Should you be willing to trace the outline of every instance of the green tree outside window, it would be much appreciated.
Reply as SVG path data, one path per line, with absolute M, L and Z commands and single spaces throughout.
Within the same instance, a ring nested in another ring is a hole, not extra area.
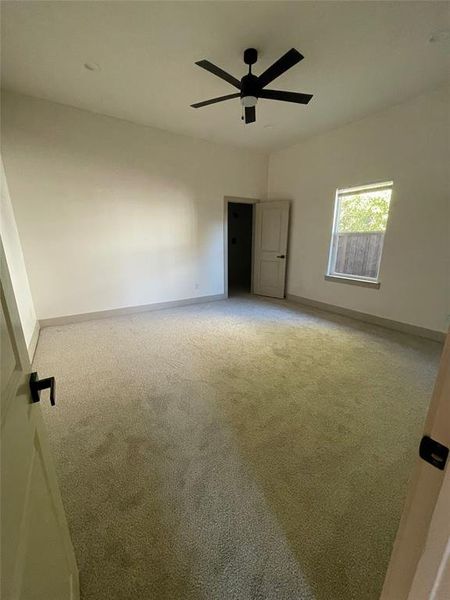
M 338 228 L 339 233 L 360 232 L 384 232 L 386 228 L 388 217 L 391 194 L 391 190 L 380 190 L 341 197 L 340 202 L 340 206 Z

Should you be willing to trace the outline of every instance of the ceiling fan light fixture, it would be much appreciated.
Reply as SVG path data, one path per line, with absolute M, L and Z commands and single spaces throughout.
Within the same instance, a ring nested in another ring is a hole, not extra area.
M 255 96 L 247 95 L 249 96 L 245 96 L 241 97 L 241 103 L 243 107 L 255 107 L 257 103 L 257 97 Z

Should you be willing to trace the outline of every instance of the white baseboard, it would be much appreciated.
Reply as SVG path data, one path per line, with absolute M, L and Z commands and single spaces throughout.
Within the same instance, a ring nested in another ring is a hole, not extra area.
M 294 303 L 345 316 L 361 321 L 379 326 L 429 339 L 434 341 L 441 342 L 445 341 L 446 333 L 437 330 L 433 330 L 418 326 L 381 317 L 326 303 L 290 294 L 286 294 L 286 299 Z
M 39 321 L 36 321 L 35 327 L 29 343 L 28 346 L 28 353 L 30 360 L 31 364 L 33 361 L 34 357 L 39 337 L 40 329 L 40 325 Z
M 172 301 L 93 312 L 42 319 L 37 323 L 28 349 L 31 361 L 33 359 L 39 336 L 40 328 L 69 324 L 109 317 L 122 316 L 145 312 L 205 303 L 227 299 L 227 294 L 220 294 L 216 295 L 205 296 Z M 369 314 L 291 294 L 286 294 L 286 299 L 294 303 L 329 312 L 349 317 L 357 320 L 425 338 L 442 343 L 447 335 L 443 332 L 429 329 Z
M 40 327 L 43 328 L 58 325 L 63 325 L 104 318 L 128 315 L 152 311 L 185 306 L 196 304 L 201 304 L 226 299 L 226 294 L 217 294 L 219 295 L 204 296 L 151 304 L 127 307 L 101 311 L 63 316 L 39 320 Z

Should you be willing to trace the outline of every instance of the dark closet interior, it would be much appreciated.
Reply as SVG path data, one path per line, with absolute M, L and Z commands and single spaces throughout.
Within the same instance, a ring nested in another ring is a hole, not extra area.
M 247 292 L 251 292 L 252 243 L 253 204 L 229 203 L 228 206 L 228 288 L 229 294 Z

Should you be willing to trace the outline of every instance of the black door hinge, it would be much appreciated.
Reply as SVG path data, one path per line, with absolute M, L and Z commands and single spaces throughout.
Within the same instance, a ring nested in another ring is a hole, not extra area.
M 419 454 L 421 458 L 435 467 L 441 470 L 444 470 L 449 452 L 449 448 L 441 444 L 428 436 L 424 436 L 421 441 L 419 449 Z

